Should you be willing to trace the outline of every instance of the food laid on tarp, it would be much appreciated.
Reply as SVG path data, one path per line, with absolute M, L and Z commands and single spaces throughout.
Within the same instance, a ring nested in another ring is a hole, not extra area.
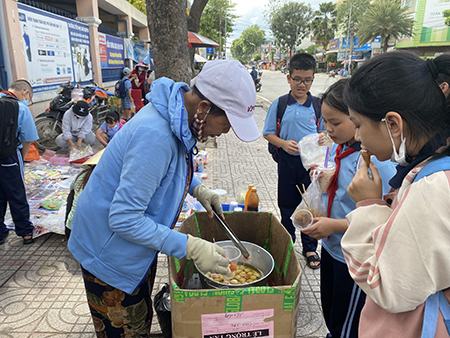
M 218 283 L 221 283 L 225 285 L 231 285 L 229 284 L 237 285 L 241 285 L 254 282 L 258 280 L 262 277 L 262 273 L 257 269 L 249 264 L 243 263 L 239 263 L 235 264 L 230 264 L 230 269 L 232 273 L 231 276 L 225 276 L 221 274 L 208 272 L 206 276 L 211 279 Z

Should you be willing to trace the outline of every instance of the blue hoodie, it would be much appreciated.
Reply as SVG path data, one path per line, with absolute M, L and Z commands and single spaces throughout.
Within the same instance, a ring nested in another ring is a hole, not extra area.
M 161 78 L 153 83 L 152 91 L 149 97 L 151 103 L 147 105 L 117 133 L 109 144 L 79 198 L 73 222 L 73 227 L 68 246 L 75 259 L 88 271 L 103 281 L 118 289 L 131 293 L 139 286 L 146 276 L 158 251 L 181 258 L 186 255 L 187 236 L 171 229 L 177 219 L 187 188 L 191 191 L 201 182 L 195 179 L 189 182 L 189 169 L 192 165 L 192 151 L 196 142 L 189 128 L 187 111 L 184 106 L 184 93 L 189 89 L 185 83 L 176 83 L 166 78 Z

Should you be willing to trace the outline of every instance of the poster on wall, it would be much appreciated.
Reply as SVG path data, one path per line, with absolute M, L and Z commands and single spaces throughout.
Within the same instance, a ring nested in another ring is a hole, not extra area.
M 450 10 L 450 0 L 427 0 L 424 13 L 424 17 L 422 27 L 421 42 L 450 42 L 450 28 L 445 24 L 444 11 L 446 10 Z
M 124 67 L 125 51 L 124 43 L 124 39 L 107 34 L 99 33 L 99 42 L 101 62 L 101 68 L 104 69 L 116 68 L 120 68 Z
M 52 90 L 69 81 L 85 82 L 92 79 L 92 66 L 89 45 L 89 33 L 88 26 L 82 23 L 53 14 L 18 2 L 19 19 L 21 30 L 20 35 L 25 53 L 25 61 L 29 80 L 33 86 L 34 92 Z

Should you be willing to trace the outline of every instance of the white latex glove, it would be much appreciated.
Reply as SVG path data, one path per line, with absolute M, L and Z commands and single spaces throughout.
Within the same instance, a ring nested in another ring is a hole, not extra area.
M 229 260 L 225 257 L 225 253 L 222 248 L 215 244 L 197 237 L 194 237 L 188 234 L 187 249 L 187 259 L 192 259 L 200 270 L 205 273 L 209 272 L 222 274 L 226 276 L 231 274 L 231 270 L 229 268 Z
M 193 196 L 201 203 L 206 210 L 210 218 L 214 217 L 212 211 L 214 209 L 217 214 L 223 218 L 223 212 L 219 195 L 206 187 L 205 185 L 201 184 L 194 188 Z

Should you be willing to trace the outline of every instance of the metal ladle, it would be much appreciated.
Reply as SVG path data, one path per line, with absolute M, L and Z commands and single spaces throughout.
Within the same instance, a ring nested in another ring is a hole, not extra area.
M 248 251 L 231 229 L 221 217 L 213 210 L 213 212 L 214 216 L 225 232 L 227 236 L 240 251 L 244 258 L 248 259 L 250 255 Z

